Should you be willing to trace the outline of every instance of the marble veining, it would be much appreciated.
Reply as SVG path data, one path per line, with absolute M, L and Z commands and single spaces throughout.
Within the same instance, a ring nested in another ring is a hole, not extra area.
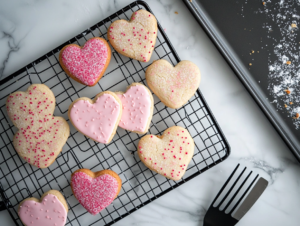
M 238 162 L 248 167 L 271 182 L 263 195 L 245 217 L 240 221 L 239 225 L 248 226 L 264 226 L 268 225 L 277 226 L 298 226 L 300 219 L 300 185 L 299 180 L 300 168 L 298 163 L 267 119 L 255 103 L 201 28 L 180 0 L 149 0 L 148 3 L 170 39 L 181 59 L 190 60 L 199 66 L 202 76 L 200 88 L 230 144 L 233 151 L 227 160 L 151 203 L 122 220 L 114 225 L 145 225 L 202 226 L 205 213 L 221 186 Z M 132 0 L 91 0 L 87 1 L 75 0 L 47 0 L 43 1 L 25 0 L 0 1 L 0 76 L 5 77 L 41 56 L 77 34 L 123 7 L 132 2 Z M 8 213 L 3 210 L 0 214 L 1 220 L 8 226 L 13 224 Z

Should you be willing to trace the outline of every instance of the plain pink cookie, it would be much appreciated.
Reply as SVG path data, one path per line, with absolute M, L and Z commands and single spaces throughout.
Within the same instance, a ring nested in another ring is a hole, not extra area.
M 153 97 L 151 93 L 147 87 L 139 83 L 132 83 L 127 89 L 125 93 L 121 92 L 116 92 L 119 98 L 122 102 L 123 109 L 122 116 L 120 121 L 119 126 L 120 127 L 127 130 L 141 134 L 145 133 L 148 131 L 150 123 L 152 118 L 153 112 Z
M 72 174 L 71 179 L 71 184 L 72 190 L 75 196 L 82 206 L 89 212 L 94 215 L 95 215 L 108 206 L 116 197 L 120 191 L 122 182 L 118 175 L 114 172 L 110 170 L 105 170 L 99 171 L 95 173 L 87 169 L 79 169 Z
M 51 194 L 47 194 L 41 199 L 41 203 L 40 201 L 34 198 L 30 198 L 25 200 L 20 204 L 18 213 L 22 222 L 27 226 L 63 226 L 66 224 L 67 212 L 65 207 L 59 199 L 55 195 Z M 59 191 L 54 191 L 57 192 Z
M 61 65 L 64 70 L 70 77 L 84 85 L 93 86 L 98 82 L 103 75 L 106 69 L 109 64 L 111 57 L 111 51 L 109 46 L 106 40 L 102 38 L 96 37 L 97 38 L 92 38 L 87 41 L 82 48 L 75 44 L 71 44 L 66 46 L 60 51 L 59 60 Z
M 108 144 L 114 136 L 122 114 L 122 104 L 118 97 L 114 93 L 109 91 L 105 91 L 97 95 L 93 101 L 88 98 L 80 98 L 76 100 L 70 105 L 68 113 L 70 120 L 76 129 L 88 137 L 96 141 L 101 143 Z

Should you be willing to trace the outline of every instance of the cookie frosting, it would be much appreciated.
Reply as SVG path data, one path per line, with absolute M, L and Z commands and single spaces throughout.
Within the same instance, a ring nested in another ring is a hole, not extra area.
M 19 215 L 23 223 L 28 226 L 63 226 L 66 224 L 67 212 L 63 205 L 55 195 L 49 194 L 43 198 L 42 203 L 31 200 L 27 200 L 23 202 L 19 209 Z
M 109 56 L 109 52 L 108 47 L 104 42 L 104 41 L 98 38 L 93 38 L 88 40 L 82 48 L 76 45 L 70 45 L 64 48 L 63 50 L 61 59 L 66 68 L 79 80 L 86 85 L 93 85 L 98 79 L 100 74 L 104 69 L 104 68 Z
M 70 117 L 72 122 L 79 131 L 93 139 L 101 143 L 108 143 L 109 139 L 113 132 L 119 116 L 120 112 L 120 105 L 118 101 L 110 94 L 105 93 L 98 97 L 94 104 L 92 104 L 86 100 L 80 100 L 74 103 L 70 111 Z
M 150 98 L 150 94 L 148 90 L 142 85 L 134 85 L 129 88 L 126 93 L 117 95 L 122 102 L 123 111 L 122 112 L 122 116 L 119 125 L 122 128 L 132 131 L 144 132 L 147 128 L 146 129 L 147 123 L 151 113 L 151 108 L 152 102 Z
M 82 172 L 77 172 L 72 176 L 71 180 L 73 192 L 75 196 L 82 206 L 89 212 L 94 215 L 98 213 L 109 205 L 113 201 L 117 194 L 119 185 L 116 179 L 112 176 L 108 174 L 105 174 L 95 178 L 93 178 L 86 174 Z

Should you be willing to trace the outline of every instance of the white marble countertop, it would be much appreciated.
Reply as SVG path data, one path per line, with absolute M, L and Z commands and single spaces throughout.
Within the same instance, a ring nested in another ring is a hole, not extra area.
M 191 60 L 198 65 L 202 73 L 202 80 L 200 88 L 221 127 L 231 146 L 231 155 L 227 160 L 146 206 L 120 221 L 115 225 L 189 225 L 198 226 L 202 225 L 205 213 L 217 192 L 237 163 L 249 166 L 269 181 L 269 185 L 264 194 L 238 225 L 249 226 L 264 226 L 268 225 L 277 226 L 294 226 L 299 225 L 300 217 L 300 168 L 298 163 L 282 140 L 209 39 L 190 13 L 182 1 L 178 0 L 149 0 L 148 3 L 173 44 L 181 59 Z M 0 0 L 0 75 L 6 76 L 19 69 L 99 21 L 132 2 L 132 0 L 91 0 L 87 1 L 77 0 L 46 0 L 42 1 L 30 0 L 12 0 L 8 1 Z M 9 215 L 6 211 L 0 212 L 1 225 L 13 225 Z

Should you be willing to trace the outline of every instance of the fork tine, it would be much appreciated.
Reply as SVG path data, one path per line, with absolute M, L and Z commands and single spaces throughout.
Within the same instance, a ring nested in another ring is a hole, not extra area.
M 237 190 L 227 204 L 224 209 L 225 212 L 226 210 L 236 196 L 239 192 L 248 179 L 252 173 L 252 170 L 244 180 Z
M 222 200 L 217 207 L 218 208 L 219 208 L 231 192 L 232 190 L 235 186 L 238 181 L 245 171 L 247 167 L 245 167 L 241 173 L 235 181 L 231 187 Z
M 251 183 L 243 194 L 232 209 L 229 214 L 231 215 L 236 208 L 242 200 L 246 194 L 247 194 L 249 190 L 252 186 L 253 184 L 259 176 L 259 174 L 257 174 L 253 181 Z
M 238 164 L 232 173 L 223 186 L 213 201 L 211 205 L 213 205 L 218 198 L 219 196 L 227 185 L 233 176 L 236 171 L 240 165 L 241 164 Z

